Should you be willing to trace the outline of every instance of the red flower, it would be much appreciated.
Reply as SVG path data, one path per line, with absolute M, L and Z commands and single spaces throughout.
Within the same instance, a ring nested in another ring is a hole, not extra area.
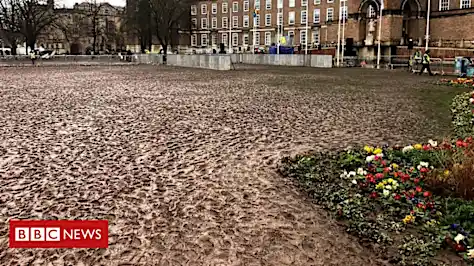
M 418 203 L 417 206 L 417 208 L 424 209 L 426 208 L 424 204 L 420 203 Z
M 398 171 L 397 173 L 396 171 L 394 174 L 394 177 L 398 177 L 399 175 Z
M 464 147 L 464 143 L 463 140 L 459 139 L 456 141 L 456 146 L 459 147 Z
M 424 197 L 430 197 L 431 195 L 432 194 L 428 191 L 425 191 L 423 194 Z
M 376 179 L 382 179 L 384 176 L 385 175 L 381 173 L 377 173 L 375 176 Z
M 371 193 L 370 193 L 369 197 L 373 199 L 377 198 L 378 196 L 377 192 L 373 192 Z
M 423 150 L 427 151 L 430 150 L 431 146 L 430 148 L 430 145 L 423 145 Z
M 421 193 L 422 192 L 422 188 L 419 186 L 417 186 L 416 189 L 417 192 Z
M 401 196 L 397 194 L 394 196 L 394 199 L 398 201 L 399 200 L 401 199 Z
M 466 143 L 470 144 L 474 141 L 473 140 L 472 136 L 470 136 L 466 138 L 465 141 Z
M 371 183 L 375 184 L 376 182 L 377 181 L 373 178 L 372 178 L 368 181 Z
M 410 212 L 411 215 L 415 214 L 415 212 L 416 211 L 412 210 Z
M 420 170 L 421 173 L 425 173 L 429 172 L 429 169 L 422 167 Z
M 387 164 L 385 160 L 382 160 L 381 163 L 383 166 L 387 166 L 385 165 Z
M 374 176 L 373 175 L 369 173 L 369 174 L 366 175 L 366 179 L 369 180 L 374 178 Z
M 418 184 L 420 182 L 419 178 L 415 178 L 414 181 L 415 184 Z
M 365 188 L 369 185 L 365 182 L 358 182 L 358 183 L 361 188 Z
M 383 171 L 386 173 L 390 172 L 391 170 L 391 168 L 389 167 L 385 167 Z
M 410 179 L 410 175 L 409 175 L 405 173 L 401 173 L 401 176 L 402 182 L 405 182 L 409 180 Z
M 429 201 L 426 205 L 427 208 L 429 209 L 433 209 L 434 207 L 434 203 L 430 202 Z
M 459 243 L 455 244 L 454 247 L 455 251 L 459 252 L 463 252 L 466 251 L 466 248 L 464 247 L 465 246 Z

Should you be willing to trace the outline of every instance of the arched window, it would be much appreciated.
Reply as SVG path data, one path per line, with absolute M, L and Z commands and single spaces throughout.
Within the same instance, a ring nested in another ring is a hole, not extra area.
M 374 7 L 372 6 L 374 5 L 369 5 L 367 12 L 369 18 L 373 18 L 376 17 L 376 12 Z

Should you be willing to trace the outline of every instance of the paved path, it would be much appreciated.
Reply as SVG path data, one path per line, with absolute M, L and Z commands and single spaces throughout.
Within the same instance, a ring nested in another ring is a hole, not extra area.
M 120 265 L 236 265 L 379 265 L 373 256 L 337 226 L 335 222 L 297 190 L 295 186 L 276 173 L 276 164 L 281 157 L 310 149 L 341 148 L 353 143 L 418 140 L 438 131 L 439 127 L 419 122 L 427 120 L 406 84 L 422 84 L 403 74 L 395 74 L 388 79 L 386 72 L 351 70 L 323 70 L 276 68 L 270 71 L 259 68 L 226 72 L 145 66 L 105 67 L 76 67 L 55 68 L 5 68 L 0 71 L 0 260 L 3 265 Z M 110 223 L 110 248 L 106 250 L 9 250 L 7 220 L 12 218 L 31 219 L 108 219 Z

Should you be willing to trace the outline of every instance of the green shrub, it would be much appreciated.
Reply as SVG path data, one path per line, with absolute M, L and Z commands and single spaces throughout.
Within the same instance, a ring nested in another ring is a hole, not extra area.
M 463 93 L 456 96 L 454 98 L 451 105 L 452 117 L 452 122 L 454 129 L 454 133 L 456 137 L 464 138 L 470 136 L 474 136 L 473 115 L 472 111 L 474 106 L 469 100 L 471 97 L 472 93 Z

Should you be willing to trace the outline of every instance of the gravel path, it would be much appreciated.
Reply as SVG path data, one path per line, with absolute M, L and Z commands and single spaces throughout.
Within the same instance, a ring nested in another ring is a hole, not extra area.
M 398 142 L 415 141 L 438 134 L 445 125 L 441 123 L 425 123 L 430 106 L 416 93 L 433 79 L 415 77 L 402 73 L 353 69 L 320 70 L 305 68 L 287 68 L 239 67 L 238 71 L 218 72 L 203 70 L 149 66 L 81 67 L 5 68 L 0 70 L 0 260 L 2 265 L 152 265 L 378 265 L 376 258 L 342 230 L 324 212 L 305 198 L 293 184 L 276 174 L 276 165 L 281 157 L 312 149 L 334 149 L 357 143 Z M 8 249 L 8 222 L 10 218 L 31 219 L 109 219 L 110 247 L 105 250 L 48 249 L 44 250 Z

